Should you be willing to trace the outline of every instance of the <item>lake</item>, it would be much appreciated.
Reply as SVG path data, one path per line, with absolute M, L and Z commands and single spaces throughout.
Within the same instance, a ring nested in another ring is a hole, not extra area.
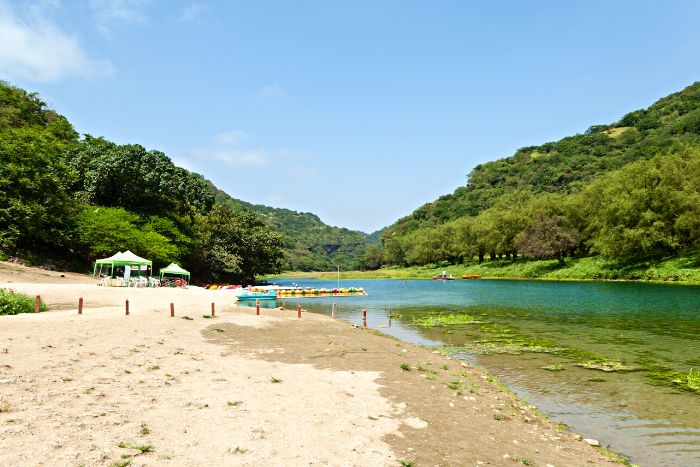
M 367 325 L 405 341 L 421 345 L 448 346 L 455 357 L 468 360 L 486 369 L 522 398 L 536 406 L 554 420 L 565 424 L 585 437 L 599 440 L 602 445 L 629 456 L 631 461 L 643 465 L 700 465 L 700 394 L 683 389 L 672 380 L 687 382 L 688 371 L 700 369 L 700 287 L 633 283 L 563 282 L 493 280 L 451 281 L 407 280 L 341 280 L 340 286 L 364 287 L 369 297 L 290 299 L 277 302 L 291 309 L 300 303 L 309 311 L 330 315 L 332 303 L 337 303 L 340 318 L 361 325 L 361 310 L 367 308 Z M 338 282 L 307 278 L 278 279 L 278 284 L 333 288 Z M 420 325 L 451 316 L 460 324 L 428 327 Z

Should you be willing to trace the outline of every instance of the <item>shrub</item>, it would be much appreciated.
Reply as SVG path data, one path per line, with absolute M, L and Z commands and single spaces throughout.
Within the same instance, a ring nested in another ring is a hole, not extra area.
M 14 315 L 22 313 L 34 313 L 35 299 L 26 295 L 9 290 L 4 289 L 0 289 L 0 315 Z M 46 305 L 43 302 L 41 305 L 40 311 L 47 311 Z

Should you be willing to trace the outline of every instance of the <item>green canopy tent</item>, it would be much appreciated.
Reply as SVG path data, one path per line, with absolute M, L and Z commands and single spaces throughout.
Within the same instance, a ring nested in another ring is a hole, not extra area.
M 103 267 L 109 267 L 110 277 L 114 277 L 114 267 L 125 266 L 138 266 L 139 277 L 141 273 L 141 266 L 145 266 L 152 267 L 152 261 L 142 258 L 127 250 L 128 251 L 118 253 L 110 257 L 96 260 L 93 271 L 93 275 L 102 274 Z M 99 273 L 98 270 L 98 265 L 99 267 Z
M 185 279 L 189 285 L 190 276 L 190 272 L 184 269 L 175 263 L 171 263 L 171 264 L 164 268 L 160 269 L 159 274 L 162 281 L 165 274 L 175 275 L 180 277 L 181 279 Z

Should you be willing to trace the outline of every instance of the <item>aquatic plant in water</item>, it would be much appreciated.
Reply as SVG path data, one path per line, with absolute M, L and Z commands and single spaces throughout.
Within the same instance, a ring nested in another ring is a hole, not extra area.
M 442 314 L 434 316 L 426 316 L 419 318 L 413 317 L 412 325 L 422 327 L 430 327 L 469 324 L 482 323 L 478 320 L 469 314 L 465 314 Z

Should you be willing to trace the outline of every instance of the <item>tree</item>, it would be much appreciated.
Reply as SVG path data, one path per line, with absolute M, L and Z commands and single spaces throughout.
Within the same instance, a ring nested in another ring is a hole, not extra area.
M 251 284 L 258 275 L 278 272 L 282 261 L 282 240 L 280 236 L 269 229 L 258 215 L 249 210 L 235 211 L 225 205 L 216 205 L 207 216 L 198 216 L 194 226 L 195 242 L 189 258 L 189 264 L 192 270 L 197 272 L 202 279 L 229 280 L 240 280 Z
M 585 192 L 589 207 L 588 211 L 590 242 L 594 251 L 613 258 L 624 259 L 658 257 L 674 253 L 680 249 L 696 245 L 700 239 L 700 183 L 697 178 L 700 173 L 700 150 L 696 148 L 686 148 L 676 153 L 659 155 L 649 160 L 638 161 L 604 177 L 592 184 Z
M 78 248 L 92 261 L 100 257 L 109 256 L 119 251 L 130 250 L 134 253 L 158 263 L 165 264 L 179 260 L 178 256 L 179 250 L 169 239 L 150 228 L 143 229 L 140 216 L 120 208 L 113 208 L 94 206 L 84 206 L 76 219 L 76 232 Z
M 533 257 L 537 259 L 543 259 L 556 258 L 563 263 L 564 255 L 578 245 L 580 241 L 580 235 L 577 229 L 572 226 L 566 217 L 555 215 L 551 215 L 544 213 L 539 213 L 526 229 L 518 236 L 517 241 L 518 247 L 523 255 Z
M 146 151 L 141 145 L 118 145 L 102 138 L 95 138 L 88 135 L 69 154 L 70 164 L 78 175 L 71 188 L 86 203 L 112 207 L 122 207 L 130 211 L 143 215 L 159 215 L 167 217 L 208 213 L 213 203 L 213 198 L 201 177 L 177 166 L 163 153 L 158 151 Z
M 74 176 L 63 161 L 62 154 L 66 143 L 47 133 L 42 127 L 24 127 L 0 131 L 0 247 L 9 248 L 17 247 L 35 251 L 65 244 L 74 209 L 74 203 L 67 193 L 66 186 Z

